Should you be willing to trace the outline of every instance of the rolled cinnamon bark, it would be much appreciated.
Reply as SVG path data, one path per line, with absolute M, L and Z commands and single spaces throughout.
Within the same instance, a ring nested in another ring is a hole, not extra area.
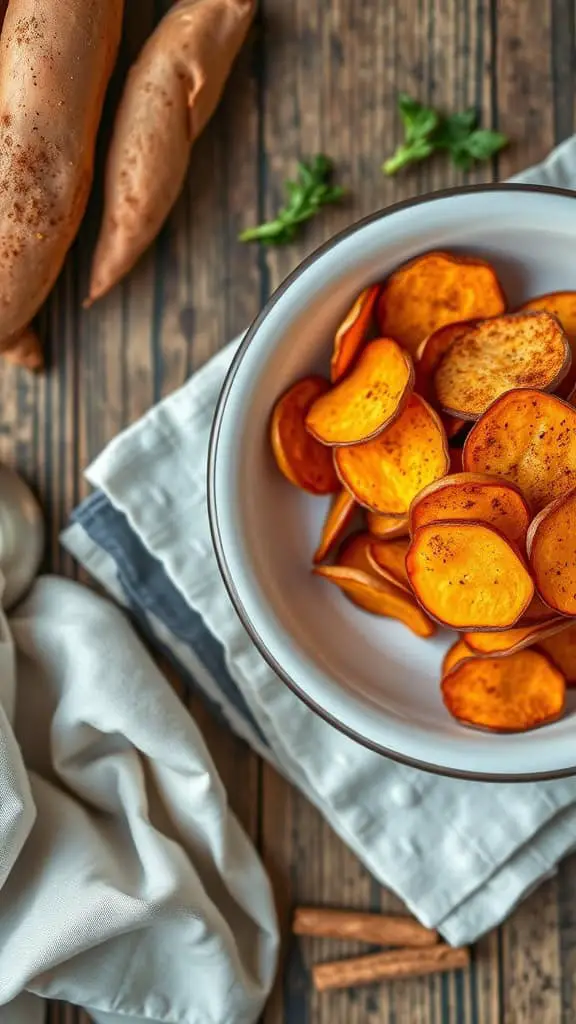
M 317 991 L 346 988 L 373 983 L 383 980 L 394 980 L 414 976 L 440 973 L 468 966 L 470 959 L 469 949 L 465 947 L 454 948 L 444 944 L 438 944 L 425 949 L 398 949 L 351 959 L 323 963 L 314 966 L 312 972 L 314 985 Z
M 422 925 L 416 920 L 408 916 L 392 915 L 309 907 L 297 907 L 294 913 L 292 929 L 294 934 L 342 939 L 351 939 L 388 946 L 413 947 L 429 947 L 438 942 L 438 933 Z

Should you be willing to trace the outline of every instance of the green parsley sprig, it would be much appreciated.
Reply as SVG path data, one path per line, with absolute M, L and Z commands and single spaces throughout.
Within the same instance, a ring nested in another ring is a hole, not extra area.
M 461 169 L 469 170 L 475 161 L 486 161 L 508 144 L 508 138 L 500 132 L 478 128 L 478 114 L 474 108 L 450 115 L 444 115 L 433 108 L 425 106 L 404 93 L 399 93 L 398 106 L 404 129 L 405 140 L 382 166 L 383 173 L 393 175 L 406 166 L 423 160 L 438 151 L 448 151 L 454 165 Z
M 345 193 L 345 189 L 331 184 L 333 169 L 332 161 L 324 155 L 319 154 L 309 161 L 298 162 L 298 174 L 296 180 L 284 182 L 288 200 L 274 219 L 244 231 L 238 236 L 241 242 L 259 241 L 267 245 L 282 245 L 291 242 L 296 235 L 299 225 L 313 217 L 323 206 L 339 201 Z

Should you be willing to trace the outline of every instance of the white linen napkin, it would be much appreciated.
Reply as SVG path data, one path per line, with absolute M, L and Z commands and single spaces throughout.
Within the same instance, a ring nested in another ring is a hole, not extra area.
M 220 388 L 237 342 L 220 352 L 182 387 L 113 441 L 89 468 L 86 475 L 97 491 L 78 511 L 62 542 L 117 599 L 130 607 L 151 639 L 169 652 L 180 668 L 223 711 L 231 725 L 302 790 L 382 884 L 394 890 L 425 924 L 438 928 L 452 944 L 470 942 L 505 918 L 523 896 L 554 870 L 560 858 L 576 846 L 576 779 L 520 785 L 475 783 L 438 777 L 398 764 L 365 750 L 313 714 L 270 670 L 248 638 L 231 605 L 217 568 L 209 535 L 206 500 L 206 461 L 210 426 Z M 573 187 L 576 183 L 576 140 L 565 142 L 542 164 L 515 179 Z
M 7 623 L 0 614 L 0 1019 L 3 1024 L 25 1024 L 36 1018 L 33 995 L 80 1004 L 99 1022 L 154 1021 L 174 1024 L 255 1024 L 270 988 L 276 967 L 277 929 L 269 883 L 255 851 L 232 812 L 207 749 L 190 715 L 164 680 L 121 612 L 115 606 L 72 581 L 44 576 Z

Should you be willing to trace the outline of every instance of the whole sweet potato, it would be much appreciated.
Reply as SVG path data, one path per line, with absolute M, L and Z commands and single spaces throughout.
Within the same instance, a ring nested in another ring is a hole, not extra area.
M 123 0 L 10 0 L 0 39 L 0 220 L 2 227 L 0 250 L 0 350 L 13 360 L 36 370 L 43 363 L 39 343 L 28 325 L 52 287 L 82 219 L 91 183 L 94 147 L 106 87 L 115 61 L 121 29 Z
M 182 188 L 192 146 L 216 108 L 233 62 L 244 40 L 255 11 L 255 0 L 180 0 L 167 14 L 147 42 L 129 74 L 117 115 L 107 163 L 103 222 L 93 261 L 88 304 L 102 296 L 130 269 L 157 234 Z

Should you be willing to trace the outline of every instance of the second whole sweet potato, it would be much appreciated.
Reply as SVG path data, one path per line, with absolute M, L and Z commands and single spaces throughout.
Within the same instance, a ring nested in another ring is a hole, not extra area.
M 0 42 L 0 219 L 2 226 L 0 253 L 0 350 L 12 360 L 37 370 L 43 362 L 38 342 L 28 326 L 53 285 L 82 219 L 91 184 L 94 148 L 106 87 L 114 64 L 121 31 L 123 0 L 11 0 L 4 21 Z
M 247 34 L 256 6 L 255 0 L 181 0 L 171 8 L 147 42 L 130 72 L 116 118 L 106 171 L 104 216 L 92 266 L 88 303 L 102 297 L 130 270 L 157 234 L 171 209 L 183 185 L 192 145 L 214 113 L 235 58 Z

